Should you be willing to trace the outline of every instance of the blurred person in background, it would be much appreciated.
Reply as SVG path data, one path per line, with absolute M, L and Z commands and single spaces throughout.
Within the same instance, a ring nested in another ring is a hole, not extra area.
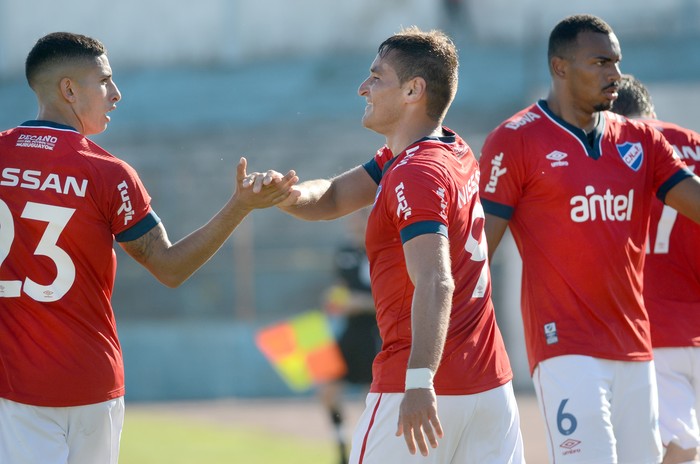
M 697 462 L 697 453 L 700 442 L 700 428 L 698 424 L 698 414 L 700 403 L 700 247 L 696 244 L 700 233 L 700 226 L 656 199 L 652 206 L 644 269 L 644 300 L 651 324 L 651 335 L 659 401 L 659 425 L 662 443 L 666 449 L 663 464 L 673 464 Z M 700 162 L 700 134 L 672 123 L 658 120 L 652 99 L 646 87 L 632 75 L 623 75 L 618 90 L 618 97 L 613 104 L 612 111 L 627 117 L 642 121 L 658 129 L 673 146 L 676 152 L 695 173 Z
M 324 293 L 324 309 L 340 328 L 337 338 L 339 347 L 348 370 L 344 377 L 338 381 L 321 384 L 319 390 L 321 400 L 328 412 L 338 440 L 341 463 L 347 463 L 347 448 L 345 434 L 345 417 L 342 398 L 345 384 L 367 387 L 372 383 L 372 364 L 381 347 L 381 342 L 371 290 L 370 281 L 369 263 L 364 245 L 366 226 L 369 209 L 364 208 L 346 217 L 349 238 L 340 245 L 334 256 L 334 268 L 338 281 Z
M 38 117 L 0 134 L 0 462 L 10 464 L 76 464 L 117 463 L 124 416 L 124 367 L 111 300 L 116 270 L 115 241 L 167 287 L 178 287 L 217 251 L 237 226 L 254 208 L 269 207 L 286 198 L 297 179 L 292 171 L 275 186 L 255 195 L 239 186 L 246 175 L 246 160 L 242 158 L 237 167 L 235 192 L 218 213 L 204 226 L 172 245 L 162 223 L 153 210 L 150 198 L 135 170 L 91 141 L 88 136 L 104 132 L 121 96 L 113 78 L 105 47 L 98 40 L 78 34 L 59 32 L 46 35 L 37 41 L 26 58 L 26 77 L 38 100 Z
M 605 21 L 592 15 L 574 15 L 561 20 L 550 33 L 548 55 L 551 85 L 548 97 L 511 116 L 486 137 L 480 160 L 482 201 L 486 214 L 486 236 L 492 254 L 509 226 L 522 259 L 522 312 L 528 356 L 539 405 L 546 424 L 550 462 L 656 464 L 662 459 L 649 319 L 642 298 L 643 265 L 650 210 L 655 196 L 695 220 L 700 222 L 700 181 L 674 153 L 673 147 L 653 128 L 609 112 L 615 102 L 621 77 L 619 66 L 622 56 L 617 36 Z
M 385 136 L 386 144 L 366 163 L 330 179 L 309 180 L 294 187 L 294 195 L 278 206 L 289 214 L 305 220 L 332 220 L 371 205 L 365 241 L 371 272 L 371 285 L 383 347 L 373 363 L 373 380 L 364 410 L 353 435 L 350 464 L 464 463 L 483 464 L 523 463 L 524 459 L 519 417 L 512 386 L 512 370 L 496 320 L 491 297 L 491 284 L 483 226 L 483 212 L 479 199 L 477 162 L 467 143 L 442 123 L 457 90 L 458 60 L 455 44 L 441 31 L 424 32 L 412 26 L 384 40 L 358 93 L 368 102 L 361 122 L 367 128 Z M 242 183 L 256 191 L 282 177 L 278 172 L 253 173 Z

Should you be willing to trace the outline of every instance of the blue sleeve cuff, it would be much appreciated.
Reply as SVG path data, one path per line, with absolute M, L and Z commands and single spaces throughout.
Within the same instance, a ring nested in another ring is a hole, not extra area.
M 658 199 L 665 203 L 665 198 L 668 192 L 675 186 L 680 182 L 686 178 L 694 176 L 692 172 L 686 168 L 682 168 L 661 185 L 657 191 L 656 195 Z
M 375 159 L 374 158 L 369 161 L 363 165 L 363 167 L 378 186 L 382 178 L 382 172 L 379 167 Z
M 402 244 L 404 244 L 411 239 L 417 236 L 425 234 L 434 234 L 436 233 L 448 237 L 448 231 L 445 225 L 436 221 L 423 221 L 414 223 L 403 228 L 400 233 Z
M 505 205 L 481 198 L 480 200 L 485 212 L 485 213 L 502 218 L 503 219 L 510 220 L 514 212 L 514 208 L 509 206 Z
M 126 242 L 138 239 L 144 235 L 159 223 L 161 222 L 160 218 L 151 210 L 145 217 L 128 229 L 116 235 L 114 239 L 118 242 Z

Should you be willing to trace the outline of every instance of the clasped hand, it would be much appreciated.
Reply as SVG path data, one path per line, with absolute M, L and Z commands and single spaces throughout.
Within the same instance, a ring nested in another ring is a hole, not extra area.
M 294 170 L 291 170 L 285 175 L 273 170 L 269 170 L 264 173 L 256 172 L 246 173 L 247 165 L 247 159 L 241 158 L 237 168 L 237 193 L 246 204 L 250 204 L 254 208 L 266 208 L 272 206 L 286 206 L 294 204 L 301 193 L 294 187 L 299 179 Z

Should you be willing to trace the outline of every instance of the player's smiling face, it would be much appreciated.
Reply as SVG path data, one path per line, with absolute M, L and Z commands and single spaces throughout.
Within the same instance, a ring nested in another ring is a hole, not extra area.
M 386 56 L 377 56 L 371 65 L 369 77 L 361 84 L 358 90 L 359 95 L 366 99 L 367 105 L 362 120 L 363 126 L 376 132 L 386 135 L 398 124 L 402 107 L 403 94 L 397 73 L 391 65 L 390 57 L 391 53 Z
M 112 71 L 106 56 L 102 54 L 92 62 L 78 68 L 74 75 L 72 91 L 75 99 L 72 103 L 73 111 L 79 122 L 78 131 L 84 135 L 96 134 L 104 131 L 110 119 L 107 113 L 116 108 L 116 104 L 121 98 L 121 94 L 112 79 Z
M 581 32 L 577 38 L 577 44 L 571 57 L 567 59 L 568 63 L 568 87 L 575 102 L 584 110 L 591 113 L 596 111 L 609 110 L 617 96 L 617 86 L 621 78 L 619 66 L 621 59 L 621 51 L 619 43 L 615 35 L 592 32 Z

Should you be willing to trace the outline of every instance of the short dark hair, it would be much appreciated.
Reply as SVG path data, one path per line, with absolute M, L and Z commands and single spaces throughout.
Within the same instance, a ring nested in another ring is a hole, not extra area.
M 618 91 L 618 98 L 613 102 L 612 111 L 627 117 L 648 117 L 652 116 L 655 110 L 651 96 L 646 87 L 637 78 L 630 74 L 624 74 L 619 82 Z
M 443 32 L 436 30 L 425 32 L 413 26 L 407 28 L 385 40 L 378 48 L 378 55 L 383 58 L 391 54 L 390 60 L 402 84 L 415 77 L 421 77 L 426 81 L 427 105 L 428 116 L 436 121 L 442 120 L 457 91 L 459 62 L 456 48 L 452 40 Z
M 598 17 L 586 14 L 579 14 L 566 17 L 558 23 L 550 33 L 548 44 L 548 63 L 551 63 L 552 57 L 557 57 L 566 58 L 570 55 L 572 46 L 575 44 L 579 34 L 583 32 L 590 32 L 606 34 L 606 35 L 613 34 L 613 30 L 605 21 Z
M 84 35 L 66 32 L 53 32 L 39 39 L 29 53 L 25 63 L 25 74 L 28 82 L 32 89 L 37 75 L 47 67 L 68 60 L 92 59 L 107 53 L 106 49 L 100 41 Z

